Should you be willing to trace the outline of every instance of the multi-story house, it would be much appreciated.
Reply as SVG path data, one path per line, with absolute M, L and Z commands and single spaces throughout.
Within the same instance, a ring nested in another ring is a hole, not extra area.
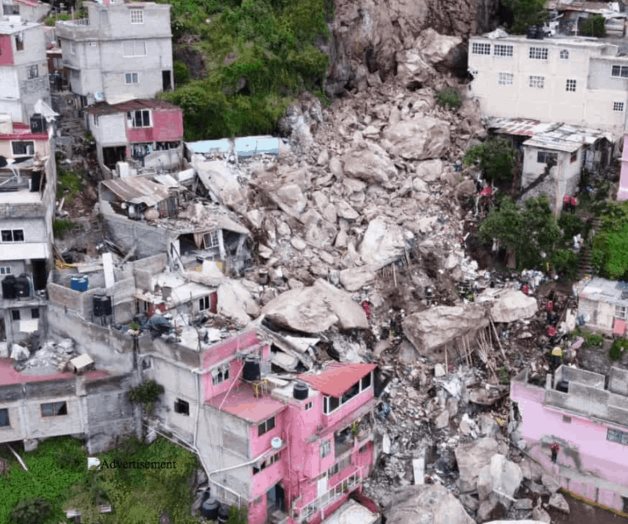
M 0 19 L 0 113 L 9 114 L 14 122 L 28 123 L 31 115 L 35 113 L 34 106 L 39 99 L 50 105 L 50 93 L 47 70 L 46 46 L 44 28 L 41 24 L 22 21 L 18 18 L 11 17 Z
M 628 331 L 628 283 L 620 281 L 613 281 L 601 278 L 580 281 L 576 286 L 578 297 L 578 314 L 586 324 L 587 328 L 600 332 L 606 335 L 624 337 Z
M 38 330 L 40 321 L 45 319 L 45 291 L 48 273 L 52 265 L 53 224 L 56 187 L 56 170 L 54 154 L 54 135 L 52 127 L 47 130 L 31 129 L 19 124 L 15 124 L 5 121 L 0 128 L 0 147 L 7 158 L 0 170 L 0 276 L 1 284 L 0 307 L 0 341 L 18 342 L 29 337 L 31 333 Z
M 515 406 L 515 417 L 519 422 L 517 432 L 526 444 L 526 452 L 542 466 L 544 470 L 557 478 L 562 488 L 580 497 L 628 516 L 628 386 L 628 371 L 613 367 L 608 377 L 596 373 L 561 365 L 553 376 L 549 373 L 540 384 L 529 380 L 528 371 L 524 371 L 511 381 L 511 398 Z
M 64 67 L 68 72 L 71 91 L 79 97 L 80 105 L 85 106 L 100 101 L 115 103 L 135 98 L 140 99 L 153 98 L 156 94 L 173 88 L 173 66 L 170 18 L 170 5 L 149 2 L 109 3 L 85 2 L 88 18 L 70 21 L 56 22 L 56 34 L 62 49 Z
M 117 162 L 128 161 L 139 167 L 153 168 L 162 171 L 180 168 L 182 159 L 183 119 L 182 111 L 179 107 L 160 100 L 147 100 L 139 99 L 112 105 L 100 103 L 88 108 L 88 127 L 96 142 L 97 156 L 102 168 L 107 171 L 115 170 Z
M 49 13 L 51 8 L 50 4 L 38 1 L 39 0 L 3 0 L 2 5 L 2 14 L 5 16 L 18 16 L 23 20 L 30 22 L 40 22 Z
M 535 119 L 545 122 L 558 122 L 604 130 L 613 133 L 613 141 L 617 141 L 624 133 L 628 100 L 628 57 L 621 56 L 619 47 L 604 40 L 587 38 L 561 37 L 542 39 L 531 39 L 524 36 L 513 36 L 497 31 L 486 35 L 471 38 L 469 44 L 469 70 L 472 76 L 471 93 L 479 102 L 482 113 L 487 116 L 498 117 Z

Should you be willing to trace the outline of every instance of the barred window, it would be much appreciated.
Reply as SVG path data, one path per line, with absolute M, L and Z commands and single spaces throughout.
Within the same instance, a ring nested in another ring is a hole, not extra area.
M 534 47 L 530 47 L 529 52 L 529 58 L 532 59 L 538 59 L 547 60 L 548 58 L 548 48 Z
M 512 85 L 513 83 L 513 74 L 511 73 L 500 72 L 499 74 L 498 72 L 498 85 Z
M 530 76 L 529 79 L 529 86 L 533 88 L 543 89 L 544 87 L 544 77 L 542 76 Z
M 486 55 L 490 55 L 491 51 L 491 45 L 487 43 L 482 43 L 474 42 L 472 45 L 472 54 Z
M 569 92 L 575 92 L 576 90 L 576 80 L 574 79 L 567 79 L 566 81 L 566 85 L 565 90 Z
M 613 102 L 613 111 L 622 112 L 624 111 L 624 102 Z
M 511 45 L 496 44 L 494 47 L 494 55 L 497 56 L 512 57 L 513 55 L 513 46 Z
M 565 49 L 564 49 L 559 52 L 560 59 L 564 60 L 569 59 L 569 51 Z

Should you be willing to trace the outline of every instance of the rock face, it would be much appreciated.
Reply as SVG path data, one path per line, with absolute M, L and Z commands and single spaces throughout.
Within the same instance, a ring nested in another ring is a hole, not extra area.
M 350 295 L 343 291 L 322 280 L 317 280 L 313 286 L 291 290 L 284 293 L 269 302 L 262 310 L 263 315 L 277 325 L 296 331 L 315 334 L 324 332 L 334 325 L 338 325 L 339 329 L 368 329 L 368 323 L 365 313 L 361 306 L 352 300 Z
M 384 134 L 384 138 L 389 142 L 388 151 L 392 154 L 408 160 L 424 160 L 438 158 L 444 155 L 450 145 L 450 132 L 448 123 L 434 118 L 418 116 L 412 119 L 400 121 L 388 127 Z
M 477 330 L 488 325 L 488 319 L 483 308 L 475 304 L 468 304 L 461 306 L 439 306 L 407 316 L 403 323 L 403 332 L 417 350 L 422 354 L 429 354 L 437 349 L 461 336 L 473 333 Z
M 474 520 L 466 513 L 461 503 L 443 486 L 439 484 L 414 486 L 404 489 L 392 500 L 389 510 L 385 512 L 387 522 L 398 524 L 474 524 Z

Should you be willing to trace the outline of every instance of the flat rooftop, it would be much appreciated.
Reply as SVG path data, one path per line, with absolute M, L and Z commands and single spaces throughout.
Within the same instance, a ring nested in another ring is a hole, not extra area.
M 70 372 L 62 372 L 52 369 L 48 372 L 44 369 L 30 370 L 26 372 L 19 372 L 14 369 L 12 360 L 9 358 L 0 358 L 0 386 L 22 384 L 49 381 L 75 380 L 76 375 Z M 88 380 L 93 380 L 108 377 L 107 371 L 95 370 L 80 375 Z
M 32 22 L 27 22 L 23 21 L 17 22 L 9 19 L 3 16 L 0 20 L 0 34 L 5 35 L 9 35 L 14 34 L 37 27 L 41 26 L 41 24 Z
M 259 423 L 282 411 L 287 406 L 284 403 L 274 399 L 268 395 L 255 396 L 252 386 L 246 383 L 242 383 L 230 391 L 215 397 L 208 401 L 208 405 L 225 412 L 252 423 Z
M 487 40 L 518 43 L 525 42 L 531 45 L 548 46 L 560 46 L 581 47 L 596 48 L 600 49 L 609 48 L 614 48 L 619 49 L 616 45 L 606 40 L 590 37 L 586 37 L 566 36 L 558 35 L 541 39 L 533 39 L 529 38 L 525 35 L 512 35 L 501 29 L 498 29 L 492 32 L 471 37 L 469 41 Z
M 594 301 L 603 302 L 628 307 L 628 282 L 607 280 L 602 278 L 594 278 L 589 281 L 579 284 L 579 297 Z

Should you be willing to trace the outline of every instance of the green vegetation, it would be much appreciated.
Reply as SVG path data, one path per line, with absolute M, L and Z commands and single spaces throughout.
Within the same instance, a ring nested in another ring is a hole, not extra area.
M 304 90 L 320 92 L 329 59 L 319 48 L 328 36 L 327 21 L 333 1 L 327 0 L 301 0 L 297 2 L 285 0 L 175 0 L 172 2 L 173 32 L 176 39 L 185 36 L 185 43 L 178 44 L 202 56 L 207 70 L 207 77 L 200 80 L 190 80 L 194 75 L 183 64 L 175 66 L 175 75 L 180 83 L 174 91 L 162 95 L 165 99 L 182 107 L 184 111 L 186 136 L 188 140 L 273 132 L 288 105 Z
M 614 341 L 609 351 L 609 358 L 613 361 L 617 361 L 621 359 L 623 355 L 624 350 L 628 348 L 628 340 L 623 338 L 619 338 Z
M 622 280 L 628 279 L 628 202 L 622 203 L 612 203 L 607 205 L 601 216 L 601 226 L 593 239 L 592 250 L 592 262 L 597 271 L 604 276 L 611 279 Z
M 54 27 L 57 21 L 64 21 L 71 20 L 72 16 L 66 13 L 57 13 L 59 14 L 54 14 L 47 17 L 44 22 L 46 26 L 53 27 Z
M 155 404 L 164 391 L 164 387 L 153 380 L 147 380 L 129 391 L 128 397 L 131 402 L 141 404 L 144 410 L 148 414 L 152 414 Z
M 457 89 L 449 87 L 437 92 L 436 97 L 437 103 L 441 106 L 452 110 L 456 110 L 461 106 L 462 102 L 460 94 Z
M 187 65 L 183 62 L 175 60 L 173 64 L 173 68 L 174 80 L 176 86 L 181 86 L 187 83 L 190 79 L 190 73 Z
M 54 237 L 60 239 L 64 238 L 67 234 L 73 230 L 76 224 L 72 221 L 73 220 L 60 218 L 61 219 L 55 219 L 53 223 L 53 229 Z
M 491 138 L 486 141 L 470 148 L 465 154 L 463 161 L 466 166 L 478 165 L 484 175 L 490 182 L 507 181 L 511 179 L 515 165 L 516 152 L 511 144 L 508 140 L 501 138 Z
M 59 157 L 57 159 L 57 199 L 65 198 L 66 203 L 70 203 L 78 194 L 80 194 L 83 188 L 83 180 L 80 174 L 73 171 L 64 169 L 61 165 Z
M 41 443 L 35 452 L 22 454 L 29 470 L 24 472 L 8 452 L 1 457 L 9 461 L 10 468 L 8 474 L 0 480 L 0 524 L 26 523 L 31 524 L 54 524 L 65 521 L 63 510 L 71 508 L 78 509 L 82 514 L 81 522 L 85 524 L 143 524 L 147 522 L 158 522 L 161 514 L 167 513 L 173 523 L 190 524 L 197 522 L 190 514 L 192 499 L 189 480 L 198 464 L 195 455 L 160 438 L 150 445 L 144 445 L 135 440 L 126 441 L 116 450 L 98 456 L 103 465 L 99 471 L 87 471 L 87 455 L 80 442 L 69 438 L 47 440 Z M 128 469 L 104 467 L 105 461 L 110 465 L 114 460 L 121 462 L 138 461 L 167 463 L 170 467 L 159 469 Z M 112 504 L 113 514 L 99 515 L 97 504 Z M 48 516 L 43 516 L 47 506 L 49 510 Z
M 546 0 L 502 0 L 502 5 L 511 10 L 513 18 L 513 22 L 509 30 L 515 34 L 521 34 L 525 33 L 528 27 L 542 24 L 547 20 Z
M 580 19 L 579 30 L 579 34 L 582 36 L 598 37 L 602 37 L 606 36 L 605 21 L 604 17 L 601 15 L 595 15 L 588 18 Z
M 561 247 L 561 232 L 545 197 L 540 197 L 526 200 L 520 208 L 510 198 L 504 198 L 498 207 L 492 210 L 480 226 L 480 238 L 489 245 L 494 239 L 498 240 L 502 248 L 515 254 L 517 268 L 538 269 L 545 270 L 552 254 Z
M 586 346 L 591 347 L 602 347 L 604 341 L 604 337 L 602 335 L 578 328 L 576 330 L 576 334 L 584 339 Z

